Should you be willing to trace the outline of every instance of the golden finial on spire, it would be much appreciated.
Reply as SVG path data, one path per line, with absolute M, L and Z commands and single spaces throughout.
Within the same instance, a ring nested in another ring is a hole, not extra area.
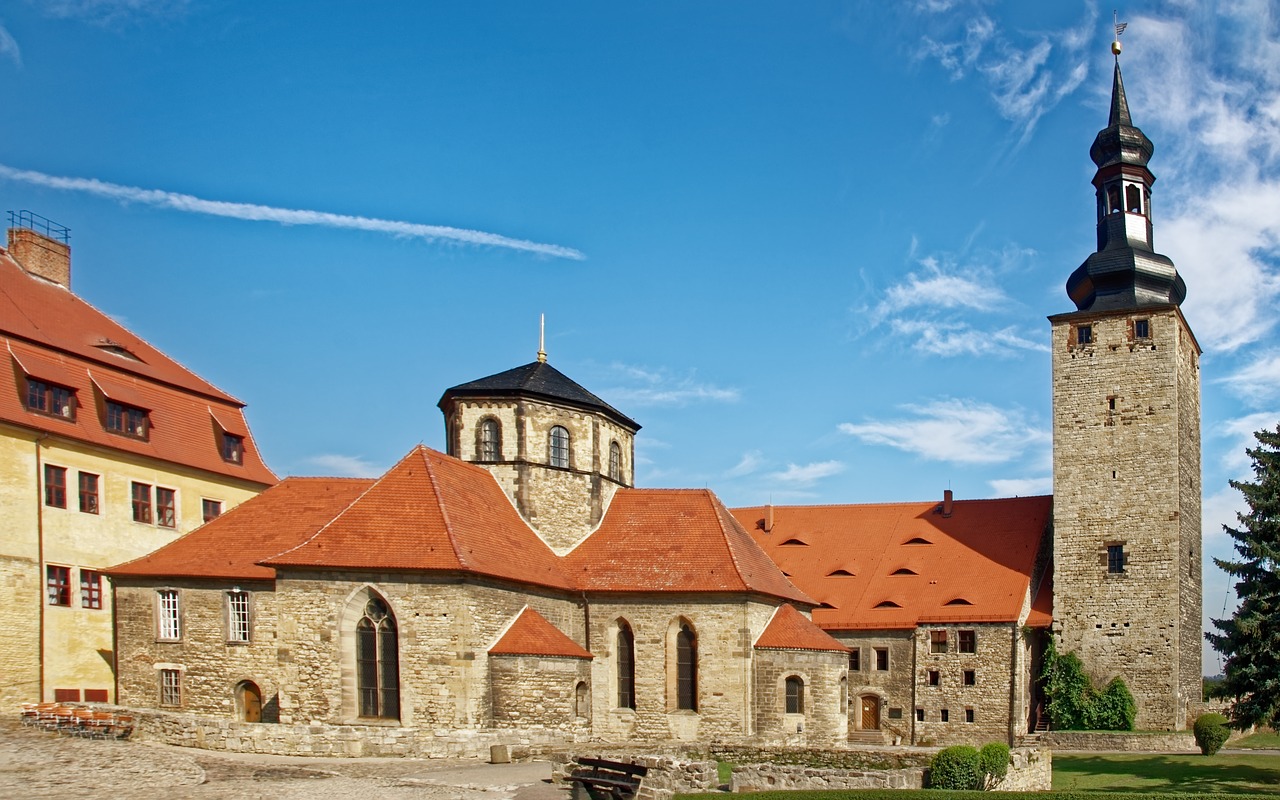
M 537 361 L 544 364 L 547 360 L 547 355 L 545 351 L 545 314 L 540 314 L 540 321 L 539 347 L 537 355 Z
M 1120 42 L 1120 36 L 1127 27 L 1127 23 L 1118 23 L 1118 12 L 1113 9 L 1113 20 L 1115 35 L 1111 47 L 1114 56 L 1118 57 L 1122 50 L 1122 46 Z

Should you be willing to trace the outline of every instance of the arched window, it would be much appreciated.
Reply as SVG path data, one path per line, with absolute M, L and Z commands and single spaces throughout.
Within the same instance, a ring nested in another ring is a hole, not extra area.
M 803 680 L 797 676 L 791 676 L 786 679 L 785 684 L 786 695 L 785 706 L 787 714 L 804 714 L 804 687 Z
M 1107 209 L 1108 213 L 1119 213 L 1122 209 L 1121 191 L 1119 185 L 1112 185 L 1107 188 Z
M 479 427 L 478 460 L 483 461 L 501 461 L 501 430 L 499 422 L 495 419 L 489 418 L 482 421 Z
M 622 481 L 621 453 L 621 449 L 619 445 L 616 441 L 611 441 L 609 449 L 609 470 L 608 474 L 611 479 L 620 482 Z
M 676 708 L 683 710 L 697 710 L 697 647 L 696 636 L 687 623 L 682 623 L 676 637 Z
M 550 456 L 549 462 L 552 467 L 570 468 L 570 438 L 568 430 L 562 426 L 557 425 L 551 428 L 549 436 Z
M 1142 214 L 1142 207 L 1141 190 L 1136 185 L 1130 185 L 1126 187 L 1126 203 L 1127 211 L 1138 214 Z
M 629 625 L 625 622 L 620 621 L 617 639 L 617 677 L 618 693 L 617 704 L 619 708 L 636 709 L 634 686 L 635 680 L 634 635 Z
M 587 681 L 578 681 L 578 685 L 573 688 L 573 715 L 576 717 L 585 717 L 587 714 Z
M 359 717 L 398 719 L 400 715 L 398 661 L 398 638 L 395 620 L 385 602 L 381 598 L 371 597 L 366 604 L 363 615 L 356 625 L 356 664 L 359 711 Z

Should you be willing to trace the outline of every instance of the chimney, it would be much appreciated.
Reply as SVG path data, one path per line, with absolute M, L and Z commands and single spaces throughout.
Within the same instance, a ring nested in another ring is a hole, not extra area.
M 766 508 L 766 514 L 764 520 L 763 528 L 766 533 L 771 532 L 774 526 L 774 506 L 770 503 Z
M 942 517 L 950 517 L 952 513 L 953 501 L 953 493 L 951 489 L 946 489 L 944 492 L 944 496 L 942 506 Z
M 7 239 L 9 255 L 28 272 L 70 289 L 70 263 L 69 229 L 28 211 L 9 212 L 10 226 Z

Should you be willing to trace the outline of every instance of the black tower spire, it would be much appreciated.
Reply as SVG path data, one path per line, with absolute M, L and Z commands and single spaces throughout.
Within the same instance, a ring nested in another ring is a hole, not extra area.
M 1156 179 L 1147 166 L 1155 147 L 1142 131 L 1132 124 L 1117 55 L 1108 125 L 1098 133 L 1090 150 L 1090 156 L 1098 168 L 1093 181 L 1097 194 L 1097 251 L 1072 273 L 1066 284 L 1067 293 L 1080 311 L 1109 311 L 1159 305 L 1179 305 L 1185 297 L 1185 285 L 1171 260 L 1152 250 L 1151 187 Z

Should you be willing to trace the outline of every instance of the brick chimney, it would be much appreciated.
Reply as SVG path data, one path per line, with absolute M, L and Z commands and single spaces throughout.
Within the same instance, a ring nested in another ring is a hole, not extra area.
M 941 509 L 942 517 L 951 517 L 953 506 L 953 493 L 951 489 L 946 489 L 944 492 L 944 497 Z
M 56 283 L 70 290 L 71 275 L 70 246 L 66 241 L 59 241 L 35 230 L 25 227 L 10 227 L 8 231 L 8 245 L 9 255 L 28 272 Z

